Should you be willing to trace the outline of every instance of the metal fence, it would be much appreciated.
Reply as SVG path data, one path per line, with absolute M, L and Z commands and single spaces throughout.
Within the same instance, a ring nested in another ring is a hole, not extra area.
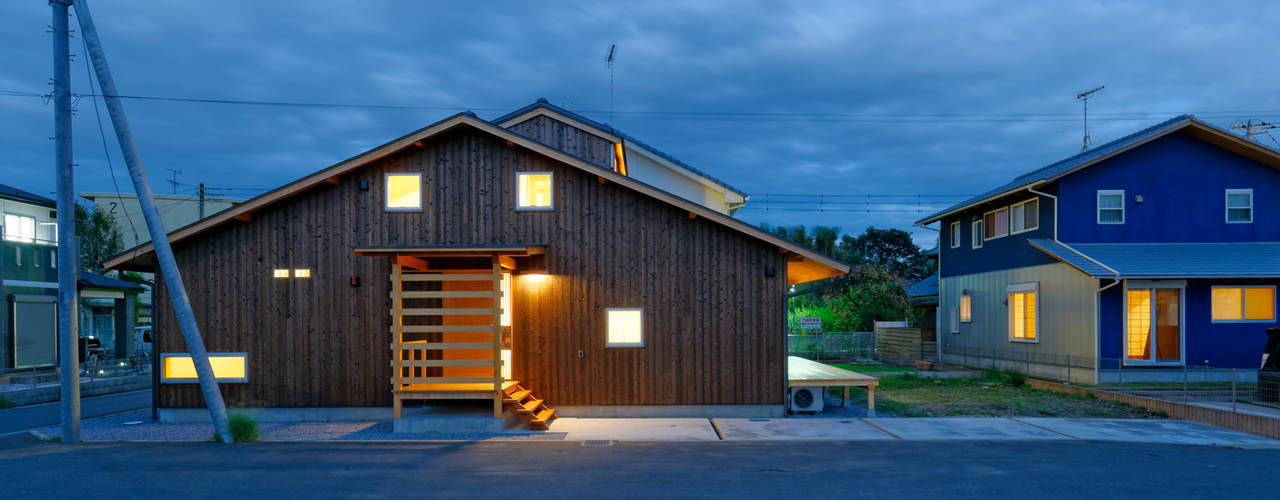
M 80 366 L 82 375 L 91 378 L 105 378 L 127 376 L 152 372 L 152 360 L 150 354 L 144 352 L 127 358 L 112 358 L 101 355 L 90 355 L 85 359 L 81 361 Z
M 826 333 L 802 334 L 788 334 L 788 354 L 816 360 L 844 360 L 873 361 L 878 359 L 878 353 L 876 343 L 876 337 L 874 332 L 830 332 Z
M 1179 403 L 1190 404 L 1233 411 L 1243 410 L 1280 416 L 1280 375 L 1262 375 L 1255 369 L 1213 366 L 1209 364 L 1176 366 L 1142 365 L 1115 358 L 1104 358 L 1037 353 L 1032 352 L 943 345 L 942 351 L 943 365 L 982 370 L 991 369 L 1016 371 L 1035 378 L 1064 382 L 1095 389 Z

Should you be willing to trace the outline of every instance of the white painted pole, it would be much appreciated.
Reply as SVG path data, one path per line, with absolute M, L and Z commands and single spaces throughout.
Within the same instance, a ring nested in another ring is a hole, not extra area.
M 75 214 L 70 88 L 70 58 L 68 8 L 71 0 L 50 0 L 53 11 L 52 25 L 53 41 L 54 75 L 55 144 L 57 233 L 58 293 L 57 305 L 60 360 L 60 391 L 61 441 L 65 443 L 78 443 L 81 438 L 79 372 L 79 342 L 77 312 L 78 250 L 75 229 Z
M 194 363 L 200 385 L 217 434 L 225 444 L 233 440 L 229 430 L 227 411 L 216 381 L 197 322 L 163 226 L 130 129 L 124 109 L 106 60 L 104 51 L 85 0 L 74 0 L 78 19 L 108 111 L 132 179 L 163 277 L 190 355 Z

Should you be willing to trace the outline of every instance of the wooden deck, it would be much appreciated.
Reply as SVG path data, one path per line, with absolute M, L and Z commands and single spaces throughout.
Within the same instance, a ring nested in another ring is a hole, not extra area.
M 825 364 L 794 356 L 788 356 L 788 387 L 805 386 L 844 386 L 843 401 L 846 407 L 849 403 L 849 387 L 865 387 L 868 394 L 868 416 L 875 417 L 874 391 L 878 385 L 878 378 Z

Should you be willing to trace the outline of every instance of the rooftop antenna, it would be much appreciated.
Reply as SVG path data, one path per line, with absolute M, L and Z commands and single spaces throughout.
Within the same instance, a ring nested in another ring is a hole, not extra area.
M 1092 142 L 1089 132 L 1087 119 L 1088 109 L 1088 99 L 1095 93 L 1103 90 L 1106 86 L 1100 86 L 1093 89 L 1077 94 L 1076 98 L 1083 102 L 1084 116 L 1084 130 L 1082 151 L 1088 150 Z
M 610 125 L 613 125 L 614 119 L 614 64 L 616 48 L 616 44 L 611 44 L 607 56 L 606 61 L 610 74 Z
M 1259 135 L 1265 135 L 1271 138 L 1274 143 L 1277 140 L 1271 135 L 1270 130 L 1277 128 L 1277 125 L 1268 122 L 1252 119 L 1243 122 L 1236 122 L 1231 126 L 1232 130 L 1240 130 L 1244 131 L 1244 137 L 1249 140 L 1253 140 L 1257 142 L 1254 138 Z

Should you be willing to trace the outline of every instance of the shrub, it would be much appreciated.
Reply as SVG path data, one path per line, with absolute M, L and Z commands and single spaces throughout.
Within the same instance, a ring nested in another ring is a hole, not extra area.
M 12 404 L 4 395 L 0 394 L 0 409 L 6 409 L 11 408 Z
M 1006 378 L 1011 385 L 1018 387 L 1025 385 L 1028 377 L 1023 373 L 1015 370 L 1007 370 L 1005 373 Z
M 235 414 L 230 416 L 229 421 L 229 429 L 234 442 L 252 442 L 257 441 L 259 435 L 256 422 L 253 418 L 242 414 Z M 215 432 L 213 439 L 216 442 L 222 442 L 221 437 Z

